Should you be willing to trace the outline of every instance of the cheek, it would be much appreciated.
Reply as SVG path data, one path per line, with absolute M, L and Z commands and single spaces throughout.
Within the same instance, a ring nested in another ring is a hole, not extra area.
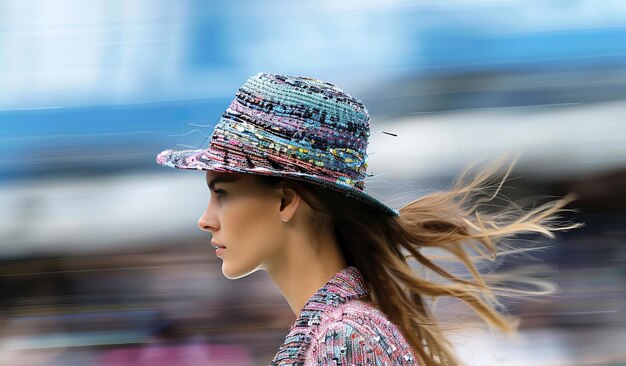
M 274 221 L 280 221 L 280 219 L 273 219 L 274 217 L 270 212 L 270 208 L 267 202 L 260 200 L 241 200 L 225 209 L 222 224 L 222 228 L 227 235 L 224 239 L 232 242 L 226 243 L 227 247 L 231 245 L 238 250 L 243 249 L 247 251 L 256 252 L 271 245 L 277 229 L 277 225 Z
M 222 271 L 227 278 L 236 279 L 247 275 L 261 268 L 277 254 L 281 245 L 285 241 L 281 234 L 280 225 L 281 221 L 272 211 L 271 207 L 266 203 L 250 200 L 243 200 L 224 208 L 221 223 L 222 237 L 227 248 L 223 256 Z

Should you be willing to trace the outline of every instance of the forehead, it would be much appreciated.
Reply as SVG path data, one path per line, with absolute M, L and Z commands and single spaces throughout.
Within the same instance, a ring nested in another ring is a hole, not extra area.
M 211 171 L 207 171 L 205 179 L 209 188 L 213 188 L 214 185 L 221 183 L 241 183 L 245 184 L 250 182 L 252 178 L 251 178 L 249 174 L 233 173 L 228 173 Z

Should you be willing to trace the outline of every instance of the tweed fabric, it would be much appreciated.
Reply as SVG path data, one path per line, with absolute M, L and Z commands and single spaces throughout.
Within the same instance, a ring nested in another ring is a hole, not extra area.
M 397 216 L 399 212 L 370 195 L 365 188 L 368 163 L 367 149 L 370 132 L 369 113 L 362 103 L 334 85 L 314 78 L 263 73 L 258 73 L 247 80 L 238 90 L 234 98 L 214 128 L 207 149 L 185 150 L 165 150 L 158 154 L 156 160 L 161 165 L 182 169 L 209 170 L 279 176 L 306 181 L 341 192 L 387 214 Z
M 405 366 L 418 364 L 410 346 L 398 328 L 380 311 L 363 300 L 367 296 L 369 291 L 359 270 L 355 267 L 347 267 L 334 276 L 308 300 L 286 337 L 271 363 L 272 366 L 287 365 L 297 366 L 328 365 L 401 365 Z

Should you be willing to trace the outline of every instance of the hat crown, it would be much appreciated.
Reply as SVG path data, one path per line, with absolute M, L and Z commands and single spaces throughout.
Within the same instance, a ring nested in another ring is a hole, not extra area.
M 221 117 L 213 132 L 210 144 L 212 149 L 225 151 L 229 150 L 235 161 L 224 161 L 224 165 L 245 163 L 248 168 L 261 167 L 311 174 L 345 183 L 355 188 L 363 190 L 367 167 L 367 148 L 370 129 L 368 112 L 363 104 L 331 83 L 308 77 L 258 73 L 247 80 L 238 90 L 235 97 Z M 241 156 L 232 155 L 233 149 L 237 149 Z
M 367 193 L 364 184 L 367 173 L 367 148 L 370 131 L 370 118 L 367 110 L 361 102 L 330 83 L 309 77 L 259 73 L 247 79 L 237 91 L 235 97 L 221 116 L 214 129 L 207 149 L 185 150 L 164 150 L 155 157 L 159 164 L 182 169 L 195 169 L 277 176 L 300 180 L 338 191 L 387 214 L 398 216 L 399 212 Z

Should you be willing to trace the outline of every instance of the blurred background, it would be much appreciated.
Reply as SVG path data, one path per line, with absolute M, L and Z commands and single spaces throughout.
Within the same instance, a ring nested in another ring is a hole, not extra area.
M 294 318 L 285 301 L 263 271 L 234 282 L 224 279 L 208 238 L 196 225 L 209 197 L 202 173 L 162 168 L 153 159 L 160 150 L 187 146 L 200 147 L 241 84 L 258 71 L 308 76 L 334 83 L 366 103 L 372 118 L 369 191 L 396 207 L 433 190 L 445 189 L 462 169 L 475 159 L 495 157 L 508 149 L 522 152 L 504 194 L 529 205 L 573 191 L 579 195 L 570 218 L 587 225 L 544 242 L 551 247 L 533 254 L 547 264 L 541 273 L 559 284 L 559 294 L 515 302 L 510 311 L 521 318 L 521 332 L 516 339 L 470 329 L 451 334 L 466 365 L 626 365 L 626 2 L 614 0 L 454 0 L 244 1 L 0 0 L 0 341 L 0 365 L 268 365 Z M 508 266 L 524 265 L 524 258 L 513 258 Z

